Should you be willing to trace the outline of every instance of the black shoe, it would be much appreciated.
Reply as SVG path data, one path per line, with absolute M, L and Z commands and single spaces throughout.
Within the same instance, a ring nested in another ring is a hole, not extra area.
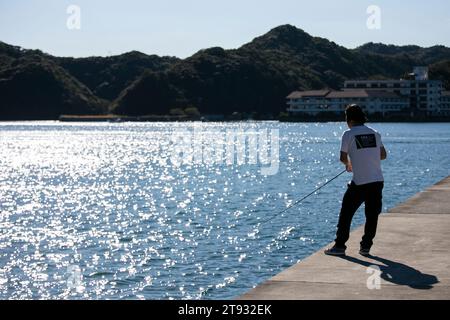
M 334 247 L 328 249 L 324 251 L 325 255 L 336 256 L 345 256 L 345 249 L 343 248 L 337 248 L 336 246 L 332 246 Z
M 370 249 L 362 248 L 360 248 L 359 254 L 366 257 L 369 256 L 370 256 Z

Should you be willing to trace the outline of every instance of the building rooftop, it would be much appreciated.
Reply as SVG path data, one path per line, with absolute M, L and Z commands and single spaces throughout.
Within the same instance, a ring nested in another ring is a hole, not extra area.
M 427 79 L 429 80 L 424 80 L 408 79 L 402 78 L 400 79 L 382 79 L 378 80 L 374 79 L 356 79 L 346 80 L 345 79 L 344 84 L 355 83 L 398 83 L 417 82 L 430 82 L 434 83 L 443 82 L 440 80 L 433 80 Z
M 381 90 L 368 90 L 366 91 L 370 97 L 387 98 L 403 98 L 399 94 L 392 92 Z
M 306 97 L 311 97 L 334 98 L 401 98 L 401 96 L 395 93 L 382 90 L 377 90 L 355 89 L 347 89 L 340 91 L 323 90 L 305 91 L 297 91 L 290 94 L 287 98 L 290 99 L 296 99 Z
M 326 97 L 329 98 L 365 98 L 369 97 L 369 93 L 367 90 L 361 89 L 355 89 L 353 90 L 337 91 L 333 91 L 329 93 Z
M 348 90 L 338 91 L 333 91 L 329 93 L 326 97 L 329 98 L 370 98 L 368 97 L 375 98 L 401 98 L 398 94 L 391 92 L 380 90 L 375 90 L 355 89 L 351 90 L 347 89 Z
M 290 94 L 287 98 L 289 99 L 293 99 L 305 97 L 324 97 L 331 91 L 329 90 L 311 90 L 307 91 L 295 91 Z

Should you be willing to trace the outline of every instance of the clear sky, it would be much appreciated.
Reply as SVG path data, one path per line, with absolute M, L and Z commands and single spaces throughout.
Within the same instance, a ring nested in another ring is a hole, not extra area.
M 137 50 L 148 54 L 171 55 L 183 58 L 191 55 L 200 49 L 215 46 L 227 48 L 236 48 L 258 36 L 281 24 L 292 24 L 315 36 L 324 37 L 348 48 L 353 48 L 370 41 L 397 44 L 413 44 L 428 46 L 439 44 L 450 46 L 450 0 L 370 0 L 316 0 L 312 1 L 288 0 L 103 0 L 0 0 L 0 41 L 32 49 L 39 49 L 57 56 L 69 56 L 114 55 L 133 50 Z M 377 5 L 381 10 L 381 29 L 368 29 L 366 22 L 369 16 L 366 11 L 369 5 Z M 71 30 L 67 28 L 68 5 L 77 5 L 80 9 L 80 29 Z

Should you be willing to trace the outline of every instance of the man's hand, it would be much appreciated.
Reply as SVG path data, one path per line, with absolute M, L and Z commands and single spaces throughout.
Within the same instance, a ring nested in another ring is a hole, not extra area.
M 351 162 L 349 162 L 346 164 L 346 168 L 347 172 L 352 172 L 352 167 Z

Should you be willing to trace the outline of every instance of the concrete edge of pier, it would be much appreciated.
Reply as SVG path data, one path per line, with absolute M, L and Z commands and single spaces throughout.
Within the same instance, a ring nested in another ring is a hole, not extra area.
M 450 300 L 450 176 L 419 193 L 380 216 L 378 232 L 369 258 L 358 255 L 359 243 L 363 233 L 363 227 L 359 227 L 351 233 L 346 257 L 331 257 L 323 254 L 324 248 L 264 282 L 238 298 L 242 300 L 252 299 L 257 300 L 305 300 L 315 299 L 326 300 L 335 299 L 339 300 L 348 299 L 368 300 L 413 299 L 423 300 L 440 299 Z

